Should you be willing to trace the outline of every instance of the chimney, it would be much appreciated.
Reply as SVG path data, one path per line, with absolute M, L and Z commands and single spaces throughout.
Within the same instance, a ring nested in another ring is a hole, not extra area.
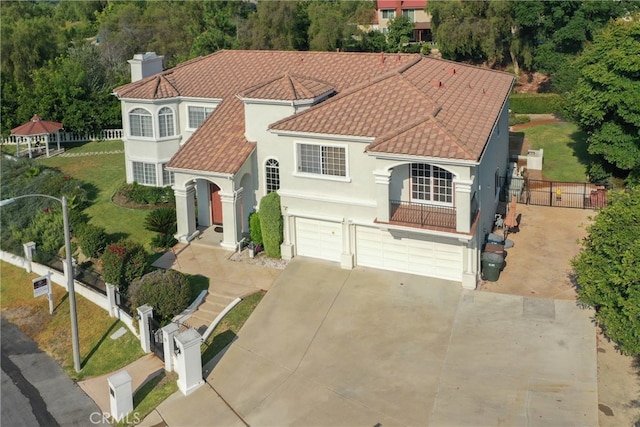
M 130 64 L 131 70 L 131 81 L 134 82 L 163 71 L 162 64 L 163 56 L 159 56 L 154 52 L 148 52 L 143 54 L 135 54 L 133 59 L 126 61 Z

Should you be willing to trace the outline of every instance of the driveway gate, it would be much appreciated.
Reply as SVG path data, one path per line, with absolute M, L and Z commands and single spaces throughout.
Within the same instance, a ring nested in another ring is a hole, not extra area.
M 502 201 L 506 202 L 511 200 L 512 196 L 516 196 L 518 203 L 528 204 L 542 206 L 588 209 L 596 209 L 604 207 L 607 203 L 607 190 L 603 187 L 588 183 L 568 182 L 529 179 L 520 177 L 512 177 L 503 179 Z
M 149 318 L 150 345 L 151 349 L 155 354 L 159 358 L 164 361 L 163 336 L 161 327 L 160 323 L 156 321 L 153 317 Z

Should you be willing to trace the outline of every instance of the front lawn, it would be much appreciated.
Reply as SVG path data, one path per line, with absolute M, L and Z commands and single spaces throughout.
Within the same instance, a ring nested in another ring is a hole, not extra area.
M 545 179 L 569 182 L 588 182 L 587 167 L 590 162 L 590 156 L 587 151 L 586 134 L 578 129 L 575 124 L 564 122 L 533 126 L 523 129 L 526 138 L 534 149 L 544 149 L 543 168 L 542 172 Z
M 133 240 L 150 249 L 150 241 L 154 234 L 144 228 L 144 220 L 149 211 L 125 208 L 115 205 L 111 199 L 118 189 L 125 181 L 125 169 L 124 152 L 115 154 L 102 154 L 74 157 L 62 157 L 40 158 L 39 161 L 44 165 L 60 169 L 62 172 L 87 183 L 95 198 L 91 206 L 85 209 L 85 213 L 91 218 L 90 223 L 105 228 L 114 240 L 125 238 Z M 65 153 L 80 153 L 123 150 L 123 141 L 103 141 L 101 142 L 90 142 L 68 148 Z
M 2 315 L 17 326 L 32 339 L 48 354 L 61 365 L 69 377 L 78 380 L 113 372 L 136 360 L 143 355 L 139 340 L 134 336 L 122 322 L 109 316 L 106 311 L 76 293 L 78 330 L 82 371 L 76 374 L 73 364 L 70 315 L 67 291 L 61 286 L 53 284 L 54 311 L 53 315 L 49 315 L 49 304 L 45 295 L 34 299 L 32 281 L 37 275 L 27 273 L 22 269 L 0 261 L 1 277 L 0 286 Z M 123 336 L 114 340 L 110 336 L 121 328 L 127 330 Z

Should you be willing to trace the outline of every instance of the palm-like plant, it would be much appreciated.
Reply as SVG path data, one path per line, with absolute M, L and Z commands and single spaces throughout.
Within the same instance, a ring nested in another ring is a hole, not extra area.
M 148 230 L 154 232 L 159 233 L 160 237 L 159 241 L 166 242 L 173 239 L 168 238 L 171 236 L 177 231 L 177 227 L 176 212 L 175 208 L 169 207 L 164 207 L 151 211 L 145 219 L 144 227 Z

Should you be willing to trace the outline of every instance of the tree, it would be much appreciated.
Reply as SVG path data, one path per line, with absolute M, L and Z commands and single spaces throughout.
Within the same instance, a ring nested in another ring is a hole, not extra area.
M 580 70 L 580 77 L 575 88 L 568 96 L 569 108 L 573 117 L 581 128 L 589 135 L 587 142 L 589 152 L 602 160 L 605 169 L 611 165 L 627 173 L 640 168 L 640 83 L 640 14 L 629 20 L 618 20 L 607 25 L 577 60 L 577 65 Z
M 635 355 L 640 354 L 640 228 L 638 224 L 640 220 L 640 186 L 636 186 L 628 191 L 611 194 L 611 203 L 598 213 L 592 225 L 587 228 L 589 234 L 582 243 L 582 252 L 572 261 L 578 287 L 578 297 L 581 302 L 594 307 L 596 311 L 595 318 L 607 336 L 615 342 L 624 353 Z
M 249 21 L 243 37 L 245 47 L 252 49 L 297 50 L 308 50 L 307 32 L 309 25 L 307 11 L 308 2 L 274 1 L 259 1 L 256 12 L 249 17 Z
M 389 21 L 388 25 L 387 42 L 387 50 L 390 52 L 404 52 L 413 34 L 413 23 L 405 15 L 401 15 Z

